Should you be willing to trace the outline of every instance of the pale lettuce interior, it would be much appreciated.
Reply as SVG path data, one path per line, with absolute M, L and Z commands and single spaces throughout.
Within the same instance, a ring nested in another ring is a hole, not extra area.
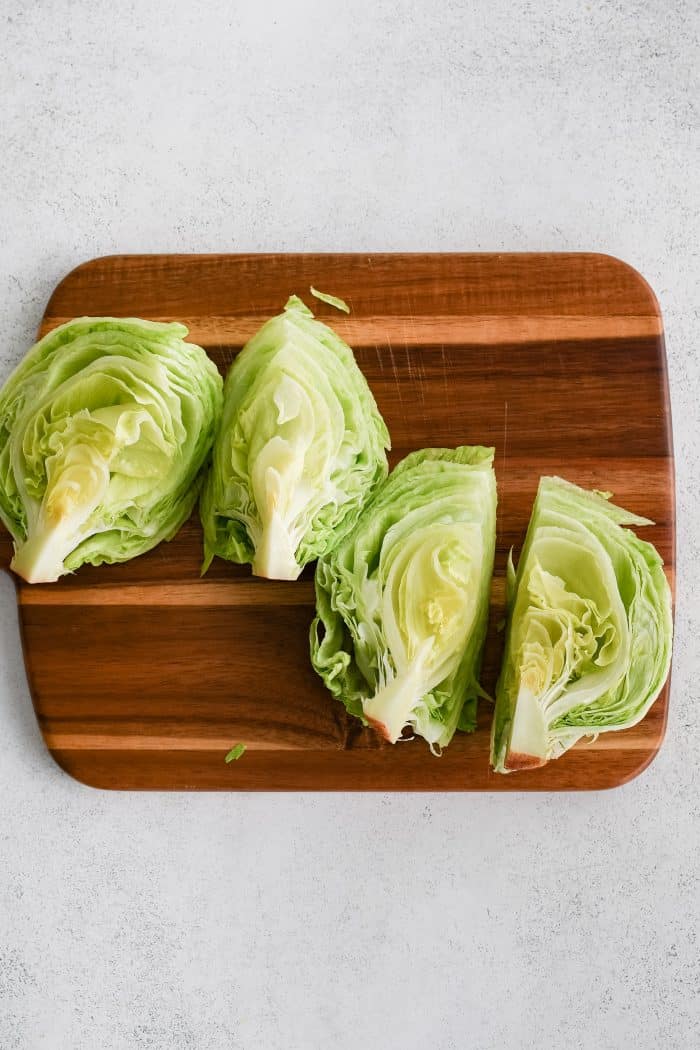
M 507 636 L 492 733 L 492 765 L 501 772 L 541 765 L 570 749 L 580 738 L 632 726 L 644 717 L 663 686 L 669 670 L 672 636 L 671 595 L 660 557 L 654 547 L 623 526 L 644 526 L 651 522 L 612 504 L 603 494 L 587 491 L 558 478 L 542 478 L 517 571 L 509 565 Z
M 300 299 L 292 295 L 283 312 L 266 323 L 238 355 L 225 381 L 223 421 L 213 454 L 213 466 L 203 492 L 200 510 L 205 534 L 205 570 L 215 555 L 238 563 L 251 563 L 255 574 L 273 579 L 296 579 L 305 565 L 330 551 L 353 526 L 364 504 L 387 474 L 388 433 L 371 392 L 350 348 L 328 327 L 317 320 Z
M 474 729 L 481 654 L 486 628 L 495 540 L 496 486 L 492 465 L 493 449 L 466 446 L 455 449 L 426 449 L 409 454 L 394 470 L 348 536 L 330 556 L 320 559 L 316 572 L 317 616 L 311 628 L 311 661 L 331 692 L 357 717 L 379 729 L 388 740 L 395 742 L 408 725 L 435 748 L 448 744 L 457 728 Z
M 222 384 L 217 369 L 202 349 L 183 340 L 188 330 L 181 324 L 163 324 L 135 319 L 81 318 L 56 328 L 31 348 L 0 392 L 0 516 L 15 540 L 12 568 L 29 582 L 51 582 L 83 565 L 125 561 L 172 537 L 192 511 L 199 489 L 199 474 L 211 447 L 221 410 Z

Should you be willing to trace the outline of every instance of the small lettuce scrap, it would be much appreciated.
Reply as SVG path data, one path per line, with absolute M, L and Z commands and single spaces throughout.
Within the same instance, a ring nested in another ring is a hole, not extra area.
M 333 695 L 342 701 L 350 713 L 374 727 L 388 740 L 395 743 L 408 725 L 435 750 L 448 744 L 457 729 L 475 729 L 481 655 L 486 629 L 495 541 L 496 491 L 492 448 L 465 446 L 454 449 L 426 449 L 414 452 L 401 461 L 362 514 L 354 529 L 331 554 L 320 559 L 315 573 L 317 615 L 310 630 L 311 662 Z
M 589 492 L 557 477 L 542 477 L 516 573 L 511 558 L 508 576 L 508 624 L 505 650 L 492 729 L 492 764 L 497 773 L 536 767 L 562 755 L 581 738 L 633 726 L 645 716 L 662 688 L 670 667 L 672 640 L 671 597 L 661 558 L 654 547 L 623 526 L 643 526 L 652 523 L 609 502 L 609 493 Z
M 251 563 L 256 576 L 294 581 L 306 564 L 330 552 L 353 526 L 363 506 L 388 473 L 386 450 L 390 445 L 388 432 L 373 396 L 349 346 L 326 325 L 318 321 L 300 299 L 292 295 L 282 313 L 268 321 L 245 346 L 232 365 L 225 382 L 223 417 L 200 507 L 204 533 L 204 572 L 215 555 L 237 563 Z
M 11 568 L 29 582 L 51 582 L 87 563 L 95 565 L 126 561 L 173 537 L 193 509 L 199 490 L 199 474 L 212 445 L 222 405 L 222 382 L 217 370 L 202 348 L 184 341 L 188 329 L 179 323 L 163 324 L 143 320 L 81 317 L 56 328 L 30 349 L 0 391 L 0 516 L 14 539 L 15 553 Z
M 348 314 L 350 313 L 350 308 L 344 300 L 338 297 L 320 291 L 311 286 L 310 291 L 313 296 L 319 300 L 333 307 L 341 312 Z

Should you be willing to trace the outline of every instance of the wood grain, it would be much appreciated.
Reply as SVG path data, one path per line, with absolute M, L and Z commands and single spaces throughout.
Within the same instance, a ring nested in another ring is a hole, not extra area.
M 262 321 L 280 309 L 292 291 L 306 296 L 310 284 L 346 298 L 353 310 L 349 319 L 314 301 L 314 310 L 352 344 L 393 435 L 392 463 L 416 447 L 470 443 L 495 444 L 499 495 L 497 553 L 484 675 L 486 688 L 494 685 L 503 640 L 494 627 L 503 614 L 505 561 L 509 547 L 521 543 L 540 474 L 559 474 L 583 485 L 613 490 L 618 501 L 657 522 L 643 534 L 659 547 L 673 585 L 675 531 L 672 446 L 662 323 L 654 294 L 634 270 L 614 258 L 592 254 L 114 256 L 85 263 L 60 283 L 47 306 L 41 333 L 76 315 L 110 315 L 183 320 L 223 371 Z M 541 770 L 499 777 L 488 769 L 489 708 L 482 704 L 477 733 L 457 736 L 440 760 L 432 757 L 421 740 L 387 746 L 331 699 L 309 666 L 307 634 L 313 611 L 311 572 L 292 585 L 255 580 L 247 569 L 216 561 L 205 579 L 200 579 L 201 531 L 194 517 L 171 543 L 120 567 L 87 568 L 55 585 L 17 586 L 25 660 L 37 718 L 55 761 L 80 781 L 105 788 L 255 790 L 541 790 L 605 788 L 626 782 L 649 764 L 663 740 L 668 704 L 668 686 L 643 722 L 629 731 L 601 736 Z M 240 760 L 226 766 L 223 755 L 238 741 L 248 748 Z M 0 560 L 8 565 L 12 545 L 1 535 Z

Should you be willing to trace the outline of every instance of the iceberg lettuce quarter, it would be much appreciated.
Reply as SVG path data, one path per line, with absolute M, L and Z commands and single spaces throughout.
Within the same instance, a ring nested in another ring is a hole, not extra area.
M 624 526 L 644 526 L 651 522 L 612 504 L 603 493 L 589 492 L 554 476 L 542 478 L 516 573 L 511 560 L 509 571 L 507 635 L 492 731 L 492 765 L 498 773 L 536 767 L 562 755 L 581 738 L 633 726 L 645 716 L 664 685 L 670 666 L 672 638 L 671 596 L 661 559 L 655 548 Z
M 255 575 L 282 580 L 296 580 L 305 565 L 329 553 L 353 527 L 363 506 L 386 476 L 389 435 L 373 396 L 349 346 L 326 325 L 317 320 L 300 299 L 292 295 L 281 314 L 271 319 L 252 337 L 235 360 L 225 381 L 223 418 L 201 504 L 206 569 L 215 555 L 237 563 L 251 563 Z
M 200 347 L 184 341 L 188 330 L 181 324 L 164 324 L 141 320 L 85 317 L 61 325 L 33 346 L 0 391 L 0 516 L 14 539 L 13 570 L 30 583 L 54 581 L 84 564 L 123 562 L 150 549 L 162 540 L 171 538 L 190 514 L 198 495 L 200 471 L 209 453 L 221 412 L 222 384 L 217 369 Z
M 448 744 L 457 728 L 475 729 L 481 655 L 486 629 L 495 541 L 496 491 L 492 448 L 466 446 L 453 449 L 426 449 L 411 453 L 395 468 L 350 533 L 331 554 L 320 559 L 316 571 L 317 614 L 310 631 L 312 664 L 333 695 L 343 702 L 350 713 L 374 727 L 389 741 L 396 742 L 408 726 L 435 750 Z

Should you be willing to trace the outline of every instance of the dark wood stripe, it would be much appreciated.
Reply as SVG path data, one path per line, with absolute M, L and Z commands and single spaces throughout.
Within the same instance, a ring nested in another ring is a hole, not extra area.
M 499 494 L 498 547 L 502 554 L 521 543 L 528 522 L 540 475 L 561 475 L 582 486 L 612 490 L 617 503 L 654 521 L 655 525 L 638 530 L 640 535 L 656 545 L 667 562 L 671 560 L 673 533 L 672 505 L 668 496 L 673 487 L 673 464 L 668 455 L 653 457 L 639 455 L 619 457 L 619 447 L 610 444 L 607 456 L 573 455 L 563 460 L 550 448 L 533 462 L 532 456 L 512 455 L 507 438 L 504 446 L 502 433 L 495 460 Z M 99 569 L 84 567 L 77 575 L 66 578 L 50 588 L 51 593 L 57 595 L 74 588 L 91 592 L 96 588 L 112 588 L 155 581 L 177 585 L 196 585 L 234 580 L 250 580 L 250 568 L 215 560 L 204 580 L 200 581 L 203 536 L 196 512 L 175 539 L 146 555 L 125 564 Z M 12 542 L 0 526 L 0 567 L 7 567 L 12 556 Z M 411 445 L 407 442 L 402 446 L 395 446 L 390 457 L 393 465 L 410 451 Z M 270 586 L 270 581 L 250 581 L 263 589 Z M 24 590 L 22 600 L 33 601 L 31 591 Z M 306 570 L 305 578 L 310 580 L 313 570 Z M 288 585 L 281 585 L 283 594 L 288 593 Z M 221 592 L 212 591 L 212 598 Z
M 560 254 L 534 253 L 478 254 L 442 253 L 292 254 L 112 256 L 89 261 L 69 274 L 57 287 L 46 308 L 46 320 L 83 314 L 178 318 L 250 316 L 265 319 L 278 311 L 292 291 L 307 297 L 310 284 L 319 285 L 348 300 L 354 316 L 379 315 L 439 316 L 469 314 L 495 316 L 659 316 L 658 305 L 649 285 L 629 266 L 608 256 L 585 253 Z M 319 302 L 314 308 L 320 316 L 339 318 L 338 311 Z

